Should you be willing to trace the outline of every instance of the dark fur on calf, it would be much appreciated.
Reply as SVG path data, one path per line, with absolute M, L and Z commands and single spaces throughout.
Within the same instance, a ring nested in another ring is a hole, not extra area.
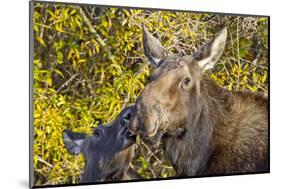
M 97 127 L 92 135 L 88 135 L 81 133 L 75 133 L 66 129 L 63 133 L 63 140 L 67 149 L 71 154 L 75 155 L 82 153 L 85 158 L 86 162 L 83 174 L 81 176 L 81 183 L 102 182 L 107 181 L 111 181 L 133 179 L 137 178 L 133 174 L 129 174 L 133 171 L 129 169 L 129 165 L 134 155 L 134 144 L 136 139 L 134 135 L 129 131 L 127 127 L 130 119 L 131 119 L 134 107 L 131 106 L 123 110 L 115 120 L 110 123 L 105 125 L 101 125 Z

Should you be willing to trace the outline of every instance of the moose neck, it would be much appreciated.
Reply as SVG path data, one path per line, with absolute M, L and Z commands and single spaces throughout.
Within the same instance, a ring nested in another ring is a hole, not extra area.
M 185 129 L 184 135 L 180 136 L 172 136 L 165 140 L 166 145 L 166 153 L 175 169 L 178 176 L 188 176 L 201 175 L 205 171 L 209 158 L 212 153 L 214 149 L 213 139 L 215 132 L 214 126 L 219 124 L 224 113 L 224 107 L 223 103 L 229 94 L 229 92 L 218 86 L 212 81 L 206 77 L 201 80 L 200 95 L 193 101 L 193 105 L 192 112 L 188 114 L 189 119 L 185 121 L 181 127 Z M 175 148 L 175 145 L 182 146 L 178 148 Z

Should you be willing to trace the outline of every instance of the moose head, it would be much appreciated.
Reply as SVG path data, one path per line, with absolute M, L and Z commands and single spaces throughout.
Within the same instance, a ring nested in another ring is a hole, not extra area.
M 145 55 L 154 69 L 150 76 L 150 83 L 147 85 L 138 98 L 136 104 L 136 115 L 132 120 L 132 124 L 130 124 L 130 130 L 136 133 L 141 134 L 144 138 L 148 138 L 154 136 L 160 131 L 171 134 L 189 123 L 191 128 L 198 119 L 205 102 L 203 97 L 206 93 L 202 86 L 205 71 L 213 67 L 221 56 L 225 47 L 227 36 L 227 28 L 225 27 L 211 40 L 196 51 L 191 55 L 181 56 L 177 54 L 173 54 L 163 47 L 159 41 L 143 26 L 143 45 Z
M 134 154 L 134 151 L 132 146 L 135 142 L 135 137 L 128 129 L 128 124 L 132 116 L 133 111 L 134 107 L 132 106 L 124 109 L 115 120 L 108 124 L 98 126 L 94 131 L 92 135 L 87 135 L 83 133 L 76 133 L 66 129 L 63 133 L 63 140 L 66 147 L 69 153 L 76 155 L 82 153 L 86 160 L 86 164 L 84 170 L 81 180 L 81 182 L 85 183 L 96 182 L 100 182 L 121 179 L 126 175 L 129 164 Z

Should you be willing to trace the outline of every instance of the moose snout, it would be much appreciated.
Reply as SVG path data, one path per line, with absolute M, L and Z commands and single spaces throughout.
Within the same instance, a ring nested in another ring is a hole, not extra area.
M 157 116 L 158 115 L 157 113 L 159 108 L 158 108 L 156 112 L 156 108 L 151 109 L 144 104 L 141 100 L 143 100 L 143 98 L 139 98 L 136 103 L 134 107 L 133 113 L 128 125 L 129 130 L 136 135 L 140 135 L 143 138 L 148 138 L 153 136 L 156 135 L 158 128 L 159 124 L 159 120 Z
M 145 117 L 141 115 L 135 115 L 132 119 L 129 125 L 128 126 L 129 130 L 135 134 L 135 135 L 139 135 L 143 138 L 148 138 L 153 136 L 157 133 L 158 127 L 158 122 L 157 120 L 153 121 L 148 118 Z

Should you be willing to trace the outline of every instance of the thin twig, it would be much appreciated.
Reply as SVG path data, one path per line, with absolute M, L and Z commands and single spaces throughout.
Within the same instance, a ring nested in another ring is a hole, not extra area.
M 102 47 L 105 47 L 106 45 L 106 44 L 99 34 L 96 31 L 89 20 L 84 12 L 81 7 L 77 6 L 74 7 L 77 9 L 83 20 L 88 27 L 90 32 L 96 37 L 98 42 L 99 42 Z
M 71 77 L 57 89 L 56 93 L 59 93 L 61 90 L 63 88 L 69 84 L 78 74 L 77 72 L 76 74 L 75 74 Z
M 146 144 L 142 141 L 141 142 L 141 143 L 153 156 L 160 164 L 163 164 L 163 162 L 154 154 Z
M 134 73 L 135 78 L 136 77 L 140 74 L 143 73 L 147 66 L 147 64 L 142 64 L 140 68 L 139 68 L 137 72 Z
M 47 20 L 47 13 L 46 9 L 48 8 L 48 5 L 46 5 L 45 14 L 43 20 L 43 24 L 45 25 Z M 45 27 L 42 26 L 41 28 L 40 37 L 42 40 L 44 35 L 44 31 Z
M 238 76 L 237 80 L 238 80 L 237 84 L 239 85 L 235 86 L 238 88 L 236 89 L 239 89 L 240 83 L 240 72 L 241 68 L 240 59 L 240 54 L 239 50 L 240 52 L 239 45 L 239 17 L 237 17 L 237 34 L 236 38 L 237 42 L 237 57 L 238 69 L 239 67 L 238 72 Z
M 52 165 L 48 162 L 44 160 L 39 156 L 34 157 L 40 162 L 52 168 L 53 168 L 53 165 Z
M 149 165 L 148 167 L 149 171 L 150 171 L 154 178 L 156 178 L 156 175 L 153 170 Z M 141 152 L 145 157 L 145 153 L 146 154 L 142 148 L 141 146 L 140 148 Z M 142 142 L 144 146 L 145 146 L 147 150 L 151 152 L 150 154 L 152 154 L 152 153 L 148 147 Z M 151 159 L 146 157 L 146 161 L 149 162 L 150 160 Z M 147 155 L 149 155 L 148 153 Z

